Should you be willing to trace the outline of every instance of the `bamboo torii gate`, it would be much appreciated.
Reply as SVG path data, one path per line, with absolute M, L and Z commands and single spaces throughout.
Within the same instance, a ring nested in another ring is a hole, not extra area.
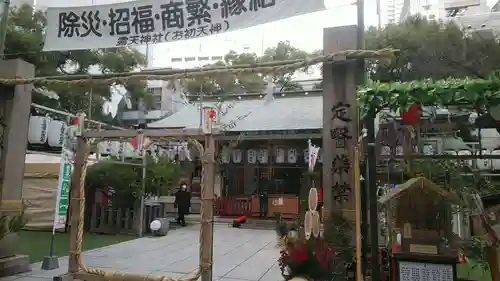
M 71 280 L 75 279 L 86 280 L 98 280 L 102 279 L 123 280 L 174 280 L 169 277 L 149 277 L 119 273 L 107 273 L 102 270 L 85 266 L 81 257 L 84 223 L 84 186 L 89 148 L 89 143 L 93 141 L 128 139 L 136 137 L 142 139 L 146 137 L 154 140 L 177 139 L 185 139 L 194 145 L 202 156 L 203 170 L 202 169 L 201 209 L 200 252 L 200 266 L 197 274 L 188 280 L 197 280 L 202 274 L 210 273 L 212 252 L 212 229 L 214 190 L 215 162 L 215 146 L 214 135 L 218 135 L 218 131 L 209 125 L 208 130 L 196 129 L 182 129 L 160 130 L 142 129 L 134 130 L 88 131 L 78 132 L 77 150 L 71 184 L 71 193 L 72 206 L 70 216 L 71 227 L 70 236 L 70 254 L 68 274 L 55 278 L 59 280 Z M 204 146 L 199 142 L 200 138 L 204 138 Z
M 346 26 L 325 29 L 325 54 L 300 60 L 261 63 L 250 65 L 237 65 L 226 67 L 160 71 L 153 71 L 146 73 L 125 73 L 110 75 L 72 75 L 64 76 L 6 79 L 0 78 L 0 84 L 9 85 L 35 84 L 40 85 L 67 84 L 100 84 L 125 83 L 130 80 L 172 80 L 214 75 L 223 73 L 232 74 L 260 73 L 265 74 L 284 73 L 291 72 L 321 63 L 324 63 L 324 117 L 324 123 L 330 120 L 332 102 L 348 99 L 351 106 L 351 116 L 356 116 L 356 86 L 353 77 L 355 70 L 353 59 L 377 58 L 381 61 L 391 59 L 394 55 L 395 50 L 387 49 L 373 51 L 367 50 L 355 50 L 356 26 Z M 83 220 L 84 210 L 84 186 L 89 146 L 89 141 L 95 140 L 132 138 L 140 135 L 154 139 L 177 138 L 187 139 L 197 147 L 203 159 L 202 193 L 200 243 L 200 264 L 197 274 L 186 280 L 195 281 L 201 276 L 204 281 L 210 281 L 212 268 L 212 220 L 214 195 L 213 191 L 215 167 L 214 156 L 216 148 L 215 139 L 220 132 L 216 128 L 209 133 L 201 129 L 148 130 L 100 131 L 80 131 L 71 186 L 71 207 L 69 219 L 71 224 L 68 274 L 54 277 L 55 281 L 87 280 L 171 281 L 177 280 L 170 277 L 133 275 L 126 273 L 109 273 L 102 270 L 85 266 L 82 259 Z M 341 152 L 332 149 L 331 124 L 325 125 L 323 136 L 326 156 L 325 161 L 331 161 L 332 157 Z M 328 187 L 325 191 L 325 209 L 333 208 L 334 194 Z M 327 173 L 332 165 L 325 165 L 323 173 Z M 358 122 L 352 122 L 352 132 L 355 136 L 354 129 Z M 205 148 L 199 143 L 202 138 L 205 142 Z M 345 150 L 348 156 L 352 159 L 353 154 Z M 324 185 L 331 186 L 331 178 Z

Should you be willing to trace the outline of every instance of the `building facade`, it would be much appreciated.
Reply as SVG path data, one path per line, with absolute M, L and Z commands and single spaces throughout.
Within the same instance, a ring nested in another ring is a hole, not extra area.
M 147 89 L 151 96 L 151 101 L 148 105 L 138 100 L 130 102 L 131 107 L 124 106 L 124 102 L 122 102 L 117 113 L 123 125 L 133 125 L 141 123 L 147 123 L 162 119 L 180 110 L 186 106 L 187 101 L 183 92 L 183 89 L 179 81 L 159 81 L 153 80 L 151 81 L 147 81 Z
M 468 16 L 466 17 L 479 18 L 474 21 L 480 21 L 486 17 L 477 15 L 490 14 L 493 5 L 490 6 L 486 0 L 388 0 L 387 4 L 385 24 L 402 22 L 408 17 L 419 14 L 431 20 L 449 20 L 457 17 Z

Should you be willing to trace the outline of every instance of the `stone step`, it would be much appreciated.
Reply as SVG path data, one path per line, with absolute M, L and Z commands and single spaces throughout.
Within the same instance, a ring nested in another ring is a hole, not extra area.
M 31 271 L 30 261 L 29 260 L 29 256 L 25 255 L 16 255 L 11 257 L 0 259 L 0 277 L 12 276 L 13 275 L 26 272 Z

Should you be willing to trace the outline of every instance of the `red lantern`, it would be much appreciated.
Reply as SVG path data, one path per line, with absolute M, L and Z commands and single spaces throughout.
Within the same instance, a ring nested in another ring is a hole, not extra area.
M 214 119 L 216 114 L 215 110 L 210 110 L 208 116 L 209 114 L 209 118 L 211 119 Z
M 401 116 L 404 123 L 408 125 L 415 125 L 419 123 L 420 123 L 422 110 L 420 104 L 414 104 L 409 107 L 408 111 L 402 113 Z

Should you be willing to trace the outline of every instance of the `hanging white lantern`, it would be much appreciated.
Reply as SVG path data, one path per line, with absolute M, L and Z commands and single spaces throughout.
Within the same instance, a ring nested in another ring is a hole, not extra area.
M 186 160 L 188 161 L 192 161 L 191 149 L 190 151 L 189 147 L 189 143 L 188 142 L 184 142 L 181 144 L 183 149 L 182 150 Z
M 112 150 L 112 142 L 110 141 L 105 141 L 98 143 L 98 153 L 101 155 L 110 155 Z
M 303 152 L 304 163 L 307 164 L 309 163 L 309 150 L 307 149 L 306 148 Z
M 72 126 L 67 126 L 65 131 L 63 145 L 64 148 L 74 152 L 75 150 L 76 152 L 77 140 L 77 134 L 78 126 L 74 125 L 70 125 Z
M 167 157 L 168 159 L 168 150 L 167 150 L 163 148 L 159 147 L 157 155 L 160 157 Z
M 276 163 L 284 163 L 285 159 L 285 153 L 284 148 L 279 147 L 275 149 L 275 159 Z
M 404 155 L 404 151 L 403 146 L 399 145 L 396 147 L 396 154 L 397 156 L 401 156 Z
M 236 163 L 241 163 L 242 159 L 242 151 L 240 149 L 236 149 L 234 150 L 233 150 L 232 154 L 233 162 Z
M 171 148 L 170 147 L 167 153 L 168 157 L 171 161 L 174 161 L 176 157 L 177 153 L 177 151 L 175 149 Z
M 288 149 L 287 156 L 287 162 L 290 163 L 296 163 L 297 161 L 297 150 L 294 148 L 290 148 L 292 149 Z
M 31 116 L 29 121 L 28 142 L 31 144 L 43 144 L 47 142 L 48 136 L 47 132 L 49 123 L 50 122 L 50 118 L 42 116 Z
M 380 154 L 384 156 L 390 156 L 391 154 L 391 148 L 388 146 L 383 146 L 382 145 Z
M 266 164 L 268 161 L 269 156 L 268 149 L 264 148 L 260 148 L 259 150 L 258 157 L 258 161 L 263 164 Z
M 178 160 L 181 161 L 185 161 L 186 159 L 186 153 L 185 149 L 183 145 L 179 145 L 177 148 L 178 154 Z
M 500 170 L 500 159 L 496 160 L 497 159 L 493 160 L 492 159 L 492 164 L 493 170 Z M 500 150 L 498 149 L 496 149 L 491 152 L 491 155 L 500 155 Z
M 253 164 L 255 164 L 257 160 L 257 153 L 254 149 L 250 149 L 248 150 L 247 151 L 247 159 L 248 163 Z
M 423 147 L 423 154 L 426 155 L 433 155 L 435 154 L 435 150 L 433 145 L 429 144 L 425 144 Z
M 221 152 L 221 162 L 224 164 L 226 164 L 230 162 L 230 153 L 231 153 L 229 148 L 225 147 L 224 147 Z
M 125 149 L 125 144 L 124 142 L 120 142 L 119 141 L 118 146 L 117 156 L 122 157 L 124 155 Z
M 472 155 L 472 152 L 468 150 L 460 150 L 459 152 L 458 150 L 458 155 L 461 156 L 468 156 Z M 461 162 L 465 165 L 472 166 L 473 162 L 472 160 L 464 160 Z
M 48 137 L 48 145 L 51 147 L 55 147 L 59 148 L 63 146 L 65 137 L 65 133 L 66 129 L 67 126 L 65 122 L 56 120 L 52 120 L 48 125 L 47 133 Z
M 492 166 L 492 160 L 488 159 L 477 159 L 476 164 L 477 162 L 477 168 L 480 170 L 491 170 Z M 491 154 L 488 150 L 484 149 L 483 151 L 482 149 L 482 155 L 491 155 Z M 476 155 L 480 155 L 480 152 L 478 151 L 477 150 Z

